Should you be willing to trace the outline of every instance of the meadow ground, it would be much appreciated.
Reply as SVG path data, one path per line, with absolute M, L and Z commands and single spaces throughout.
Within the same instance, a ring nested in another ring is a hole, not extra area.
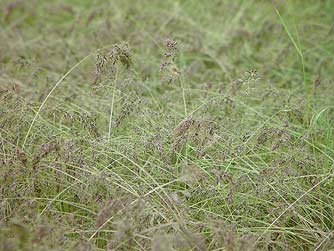
M 334 4 L 332 0 L 268 1 L 261 0 L 235 1 L 151 1 L 56 0 L 52 1 L 0 0 L 0 250 L 215 250 L 334 250 L 334 142 L 333 137 L 334 97 Z

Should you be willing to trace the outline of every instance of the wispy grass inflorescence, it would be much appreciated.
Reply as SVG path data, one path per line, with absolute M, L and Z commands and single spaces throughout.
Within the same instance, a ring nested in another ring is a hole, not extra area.
M 108 68 L 111 72 L 111 74 L 115 74 L 117 65 L 117 63 L 119 63 L 128 69 L 131 65 L 132 63 L 130 49 L 127 43 L 123 42 L 123 43 L 114 45 L 109 49 L 98 49 L 96 53 L 95 74 L 95 79 L 94 84 L 96 84 L 99 79 L 100 79 L 102 74 L 106 72 Z

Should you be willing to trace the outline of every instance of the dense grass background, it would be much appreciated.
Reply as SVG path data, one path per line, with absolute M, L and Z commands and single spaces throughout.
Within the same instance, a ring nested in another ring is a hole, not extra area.
M 332 0 L 314 1 L 213 1 L 101 1 L 63 0 L 45 1 L 1 0 L 0 5 L 0 213 L 0 250 L 283 250 L 334 250 L 334 142 L 333 138 L 334 94 L 333 60 L 334 38 L 334 5 Z

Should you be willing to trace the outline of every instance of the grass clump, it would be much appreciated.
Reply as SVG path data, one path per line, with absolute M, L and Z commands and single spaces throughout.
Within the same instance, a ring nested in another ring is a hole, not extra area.
M 331 14 L 334 10 L 331 1 L 306 1 L 297 3 L 261 1 L 139 1 L 36 1 L 32 4 L 25 1 L 1 1 L 0 65 L 0 250 L 287 250 L 333 250 L 334 192 L 333 89 L 333 31 Z

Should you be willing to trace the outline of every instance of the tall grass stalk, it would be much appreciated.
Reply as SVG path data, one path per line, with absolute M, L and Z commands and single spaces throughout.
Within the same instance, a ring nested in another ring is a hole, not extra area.
M 288 28 L 285 22 L 278 9 L 276 9 L 276 12 L 284 29 L 293 45 L 300 59 L 302 69 L 303 77 L 304 94 L 305 104 L 305 117 L 307 122 L 309 119 L 310 106 L 309 101 L 309 89 L 307 77 L 305 67 L 305 62 L 303 53 L 301 45 L 298 31 L 295 24 L 297 40 L 297 42 L 294 38 L 292 34 Z

